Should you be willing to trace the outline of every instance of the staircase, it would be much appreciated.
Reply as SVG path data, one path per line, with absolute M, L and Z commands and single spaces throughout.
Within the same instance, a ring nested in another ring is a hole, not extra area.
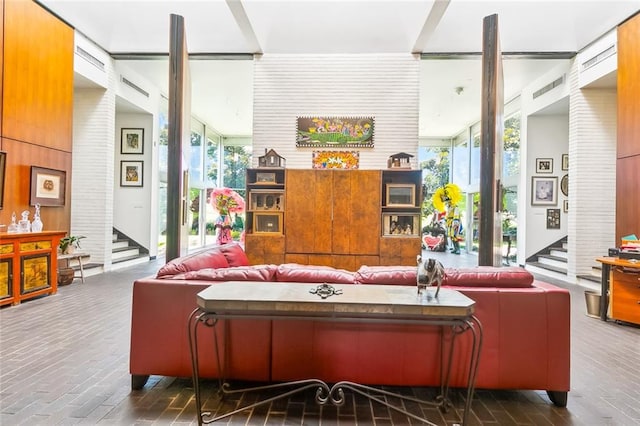
M 116 229 L 114 227 L 112 239 L 112 270 L 123 268 L 149 260 L 148 250 L 143 247 Z
M 568 281 L 567 275 L 568 249 L 567 238 L 565 237 L 527 259 L 525 268 L 536 273 L 564 281 Z M 596 290 L 600 290 L 601 272 L 601 266 L 593 266 L 590 274 L 581 274 L 576 276 L 579 285 Z
M 117 230 L 113 229 L 111 249 L 112 251 L 112 271 L 148 261 L 149 257 L 148 250 L 143 247 Z M 104 264 L 92 262 L 90 256 L 85 256 L 83 260 L 84 277 L 100 274 L 104 272 Z M 68 265 L 76 271 L 79 271 L 79 265 L 77 260 L 71 260 Z

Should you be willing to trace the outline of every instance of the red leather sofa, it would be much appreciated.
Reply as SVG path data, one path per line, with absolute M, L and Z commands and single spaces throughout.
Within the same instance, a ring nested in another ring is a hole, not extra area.
M 435 386 L 439 384 L 439 333 L 433 326 L 406 325 L 234 319 L 220 322 L 228 337 L 225 342 L 221 332 L 217 334 L 227 378 L 254 381 L 282 381 L 307 378 L 319 378 L 329 383 L 345 380 L 374 385 Z M 476 388 L 545 390 L 556 405 L 565 407 L 570 384 L 570 295 L 568 290 L 537 280 L 526 270 L 516 267 L 477 267 L 468 269 L 447 269 L 443 286 L 461 291 L 476 302 L 475 314 L 482 324 L 484 332 Z M 239 245 L 229 244 L 173 260 L 161 268 L 156 276 L 135 280 L 133 290 L 130 361 L 133 389 L 141 389 L 150 375 L 185 377 L 192 376 L 187 333 L 187 318 L 196 306 L 196 294 L 210 285 L 223 281 L 273 281 L 330 283 L 334 285 L 365 285 L 369 284 L 416 285 L 416 267 L 364 266 L 355 272 L 314 265 L 248 265 L 247 257 Z M 211 331 L 200 327 L 199 346 L 201 377 L 218 378 Z M 469 333 L 465 333 L 456 343 L 451 386 L 464 387 L 468 352 L 464 346 L 471 344 Z

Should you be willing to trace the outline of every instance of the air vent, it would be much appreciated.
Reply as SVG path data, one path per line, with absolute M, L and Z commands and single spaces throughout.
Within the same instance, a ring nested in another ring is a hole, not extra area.
M 563 84 L 565 79 L 565 75 L 563 74 L 562 76 L 550 83 L 541 88 L 533 93 L 533 99 L 535 99 L 540 96 Z
M 126 85 L 127 85 L 146 97 L 148 98 L 150 94 L 138 86 L 134 83 L 130 81 L 123 76 L 121 76 L 121 81 Z
M 616 53 L 616 48 L 615 44 L 609 47 L 590 59 L 582 63 L 582 70 L 585 70 L 599 63 L 608 58 Z
M 97 58 L 79 46 L 76 46 L 76 53 L 81 57 L 89 62 L 93 65 L 100 69 L 100 70 L 105 71 L 105 64 Z

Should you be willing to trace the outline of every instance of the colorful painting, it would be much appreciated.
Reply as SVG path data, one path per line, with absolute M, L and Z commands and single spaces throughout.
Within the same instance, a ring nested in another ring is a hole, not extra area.
M 374 121 L 373 117 L 314 117 L 297 117 L 297 131 L 296 146 L 301 147 L 373 147 Z
M 359 152 L 355 151 L 313 151 L 313 169 L 359 169 Z

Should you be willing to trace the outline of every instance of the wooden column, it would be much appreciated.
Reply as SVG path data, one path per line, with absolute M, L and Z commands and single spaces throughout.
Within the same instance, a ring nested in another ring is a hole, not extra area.
M 483 23 L 482 98 L 481 115 L 480 203 L 479 248 L 478 265 L 483 266 L 500 266 L 502 262 L 501 246 L 502 242 L 499 200 L 501 198 L 498 190 L 500 185 L 502 167 L 503 123 L 503 77 L 501 51 L 499 42 L 498 15 L 492 15 L 484 18 Z

